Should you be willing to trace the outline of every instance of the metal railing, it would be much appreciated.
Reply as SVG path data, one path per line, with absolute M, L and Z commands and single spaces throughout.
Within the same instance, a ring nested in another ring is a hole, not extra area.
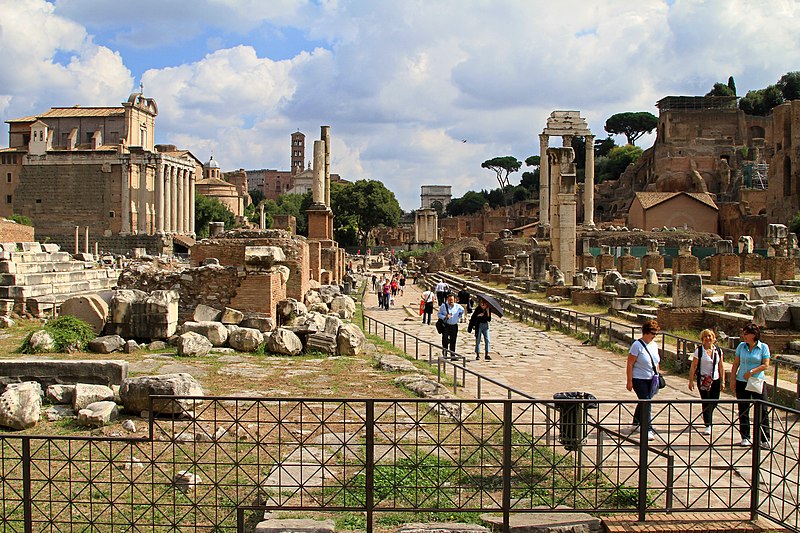
M 656 439 L 647 441 L 646 424 L 633 434 L 626 431 L 638 402 L 567 400 L 558 401 L 510 400 L 331 399 L 153 396 L 149 405 L 180 400 L 191 417 L 148 418 L 146 436 L 138 439 L 0 434 L 0 522 L 4 531 L 175 531 L 248 531 L 262 519 L 265 511 L 320 512 L 346 519 L 349 528 L 370 531 L 393 513 L 423 512 L 443 520 L 458 513 L 499 513 L 507 532 L 511 513 L 583 511 L 599 513 L 637 513 L 641 521 L 653 512 L 742 512 L 765 517 L 792 531 L 800 531 L 798 515 L 800 412 L 760 401 L 751 404 L 757 428 L 764 405 L 770 428 L 770 447 L 755 439 L 752 447 L 739 447 L 737 401 L 717 401 L 712 435 L 700 434 L 702 401 L 641 401 L 642 421 L 651 416 Z M 553 407 L 559 414 L 555 425 L 549 417 Z

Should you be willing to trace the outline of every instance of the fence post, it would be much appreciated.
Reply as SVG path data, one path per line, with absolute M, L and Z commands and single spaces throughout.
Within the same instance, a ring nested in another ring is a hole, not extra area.
M 23 505 L 24 527 L 25 533 L 33 533 L 32 520 L 32 510 L 31 471 L 31 462 L 30 441 L 30 437 L 23 437 L 21 442 L 22 446 L 22 455 L 21 459 L 23 488 Z
M 638 485 L 638 522 L 644 522 L 646 513 L 647 503 L 647 483 L 649 467 L 648 462 L 648 453 L 649 449 L 648 432 L 650 427 L 651 405 L 649 400 L 645 401 L 639 400 L 640 414 L 639 419 L 640 429 Z
M 761 462 L 760 443 L 764 436 L 761 428 L 763 399 L 756 399 L 752 405 L 754 413 L 753 421 L 751 478 L 750 517 L 751 520 L 755 520 L 758 511 L 759 501 L 760 463 Z
M 509 533 L 510 529 L 511 486 L 511 480 L 512 470 L 511 466 L 512 454 L 512 404 L 510 400 L 506 400 L 503 405 L 503 460 L 502 464 L 503 478 L 502 510 L 503 514 L 503 533 Z
M 373 529 L 374 493 L 374 426 L 375 422 L 374 417 L 374 400 L 367 400 L 366 406 L 365 421 L 366 430 L 365 441 L 366 455 L 365 460 L 366 474 L 365 485 L 366 497 L 365 501 L 367 522 L 366 527 L 367 533 L 372 533 Z

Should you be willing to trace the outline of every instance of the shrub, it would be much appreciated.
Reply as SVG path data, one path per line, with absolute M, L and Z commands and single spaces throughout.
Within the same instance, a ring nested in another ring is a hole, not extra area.
M 9 219 L 19 224 L 29 226 L 33 226 L 33 222 L 31 218 L 26 216 L 17 214 L 13 214 Z
M 54 341 L 56 352 L 63 352 L 84 351 L 90 341 L 96 337 L 91 327 L 83 321 L 73 316 L 63 316 L 47 322 L 43 329 L 49 333 Z M 21 353 L 35 353 L 29 343 L 32 333 L 25 338 L 19 350 Z

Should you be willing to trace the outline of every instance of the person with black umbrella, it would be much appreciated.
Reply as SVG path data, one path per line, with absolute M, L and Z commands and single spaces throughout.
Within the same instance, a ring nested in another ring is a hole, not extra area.
M 467 332 L 471 332 L 474 328 L 476 340 L 475 345 L 476 360 L 480 360 L 480 352 L 481 336 L 484 339 L 485 353 L 484 359 L 488 361 L 492 359 L 489 354 L 490 345 L 489 330 L 489 323 L 491 320 L 492 311 L 488 303 L 485 299 L 479 297 L 478 303 L 470 319 Z

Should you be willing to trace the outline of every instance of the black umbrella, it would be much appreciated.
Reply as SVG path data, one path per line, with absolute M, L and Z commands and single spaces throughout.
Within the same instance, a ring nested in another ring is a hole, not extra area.
M 487 302 L 493 313 L 501 318 L 503 315 L 503 311 L 502 307 L 496 299 L 491 296 L 482 293 L 478 293 L 477 297 Z

